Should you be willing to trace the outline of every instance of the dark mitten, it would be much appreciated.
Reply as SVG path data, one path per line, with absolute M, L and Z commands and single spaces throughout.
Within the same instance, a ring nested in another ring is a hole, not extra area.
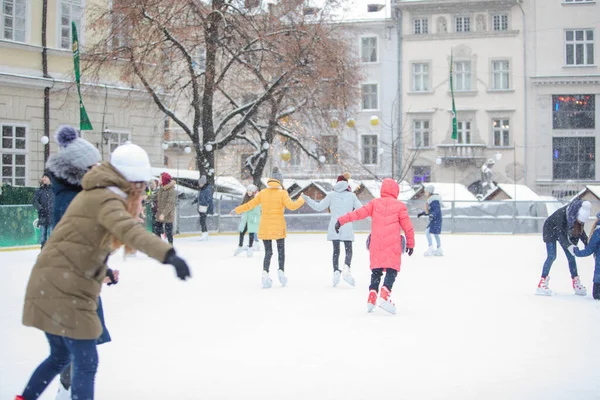
M 339 234 L 339 231 L 341 227 L 341 225 L 339 221 L 336 221 L 335 227 L 334 228 L 337 234 L 338 232 Z
M 424 212 L 419 212 L 421 213 L 417 214 L 417 218 L 421 218 L 419 217 L 427 215 L 427 213 L 423 211 Z
M 118 281 L 115 277 L 112 269 L 108 268 L 106 274 L 106 276 L 110 279 L 110 283 L 109 281 L 108 286 L 113 285 L 118 283 Z
M 167 254 L 164 264 L 170 264 L 175 268 L 178 279 L 185 280 L 190 277 L 192 277 L 188 266 L 185 261 L 176 255 L 174 250 L 172 248 Z
M 407 248 L 406 251 L 410 257 L 413 253 L 414 249 L 412 248 Z

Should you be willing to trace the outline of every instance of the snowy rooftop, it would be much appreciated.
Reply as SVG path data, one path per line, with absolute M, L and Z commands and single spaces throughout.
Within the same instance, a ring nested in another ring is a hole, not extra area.
M 583 194 L 586 190 L 590 192 L 595 196 L 600 199 L 600 185 L 586 185 L 584 189 L 577 194 L 577 195 L 573 197 L 576 198 Z
M 361 182 L 374 198 L 378 198 L 382 195 L 380 194 L 382 181 L 376 180 L 362 180 Z M 400 186 L 400 192 L 398 198 L 399 200 L 404 201 L 410 200 L 415 194 L 415 190 L 405 181 L 404 181 L 399 184 Z
M 467 187 L 459 183 L 442 183 L 430 182 L 425 185 L 434 185 L 434 192 L 440 195 L 442 201 L 473 201 L 478 202 L 477 198 L 467 189 Z
M 160 168 L 156 168 L 152 167 L 152 173 L 155 177 L 159 177 L 161 173 L 166 172 L 176 179 L 181 178 L 181 179 L 198 180 L 200 176 L 200 172 L 196 170 Z M 216 184 L 219 190 L 225 190 L 228 192 L 242 194 L 246 192 L 246 187 L 233 177 L 216 177 Z
M 519 184 L 509 184 L 503 183 L 497 185 L 500 189 L 506 193 L 512 200 L 532 201 L 536 201 L 540 199 L 540 196 L 527 186 Z

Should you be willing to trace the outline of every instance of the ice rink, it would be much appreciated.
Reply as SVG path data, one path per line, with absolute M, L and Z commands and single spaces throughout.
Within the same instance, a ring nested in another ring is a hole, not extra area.
M 600 399 L 600 303 L 590 297 L 594 258 L 578 259 L 580 275 L 589 295 L 585 297 L 574 296 L 565 256 L 560 251 L 551 273 L 552 298 L 534 296 L 546 252 L 541 236 L 512 236 L 442 235 L 445 257 L 423 257 L 427 242 L 423 234 L 418 234 L 415 255 L 404 259 L 392 296 L 399 311 L 393 316 L 378 308 L 371 315 L 366 312 L 369 279 L 368 254 L 364 245 L 366 234 L 357 234 L 353 270 L 358 285 L 353 288 L 344 282 L 332 288 L 331 244 L 323 234 L 290 234 L 287 239 L 286 288 L 281 288 L 276 278 L 276 256 L 272 264 L 273 289 L 261 289 L 262 252 L 233 258 L 237 237 L 217 235 L 202 243 L 195 237 L 175 239 L 176 250 L 191 264 L 193 279 L 187 282 L 178 281 L 171 266 L 162 265 L 142 255 L 125 260 L 117 253 L 108 264 L 122 272 L 119 285 L 102 289 L 107 325 L 114 341 L 98 347 L 100 360 L 96 383 L 96 400 L 142 399 L 146 400 L 275 399 L 305 400 L 492 399 Z M 36 366 L 47 356 L 48 346 L 42 332 L 21 325 L 24 290 L 38 250 L 12 252 L 0 252 L 0 400 L 11 400 L 20 393 Z M 40 399 L 53 400 L 57 389 L 56 379 Z

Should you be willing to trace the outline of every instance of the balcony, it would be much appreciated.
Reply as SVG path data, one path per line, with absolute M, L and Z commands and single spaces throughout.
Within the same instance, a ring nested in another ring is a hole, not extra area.
M 478 167 L 480 167 L 486 158 L 484 151 L 487 147 L 487 145 L 482 143 L 476 144 L 441 144 L 437 146 L 441 153 L 439 157 L 440 157 L 444 166 L 456 166 L 465 168 L 471 165 Z

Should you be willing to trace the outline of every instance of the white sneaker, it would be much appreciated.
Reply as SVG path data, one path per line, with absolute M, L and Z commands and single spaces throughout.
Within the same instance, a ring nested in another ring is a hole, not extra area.
M 333 277 L 333 287 L 335 287 L 339 284 L 341 277 L 341 273 L 340 271 L 336 269 L 334 272 Z
M 287 283 L 287 279 L 284 274 L 284 271 L 280 269 L 278 269 L 278 276 L 280 283 L 282 287 L 285 287 Z
M 428 257 L 429 256 L 433 256 L 435 254 L 435 250 L 433 246 L 430 246 L 424 254 L 424 256 Z
M 441 247 L 438 247 L 434 252 L 433 256 L 443 256 L 443 251 Z
M 581 296 L 585 296 L 587 295 L 587 291 L 586 287 L 581 284 L 580 279 L 578 276 L 574 278 L 573 277 L 572 281 L 574 292 L 577 295 Z
M 246 249 L 243 247 L 239 247 L 235 250 L 234 255 L 235 256 L 236 256 L 243 252 Z
M 344 280 L 352 286 L 355 286 L 355 280 L 351 273 L 351 269 L 350 266 L 346 265 L 345 265 L 343 269 L 343 271 L 342 276 Z
M 541 278 L 536 291 L 536 295 L 551 296 L 553 291 L 549 288 L 548 284 L 550 279 L 550 277 L 546 277 L 548 278 Z
M 62 383 L 59 382 L 59 387 L 55 400 L 71 400 L 71 393 L 70 388 L 68 389 L 65 388 Z
M 253 249 L 251 248 L 247 248 L 247 256 L 248 258 L 252 258 L 253 256 Z
M 262 287 L 265 289 L 271 288 L 272 286 L 272 280 L 269 276 L 269 274 L 268 272 L 263 270 L 262 275 Z

